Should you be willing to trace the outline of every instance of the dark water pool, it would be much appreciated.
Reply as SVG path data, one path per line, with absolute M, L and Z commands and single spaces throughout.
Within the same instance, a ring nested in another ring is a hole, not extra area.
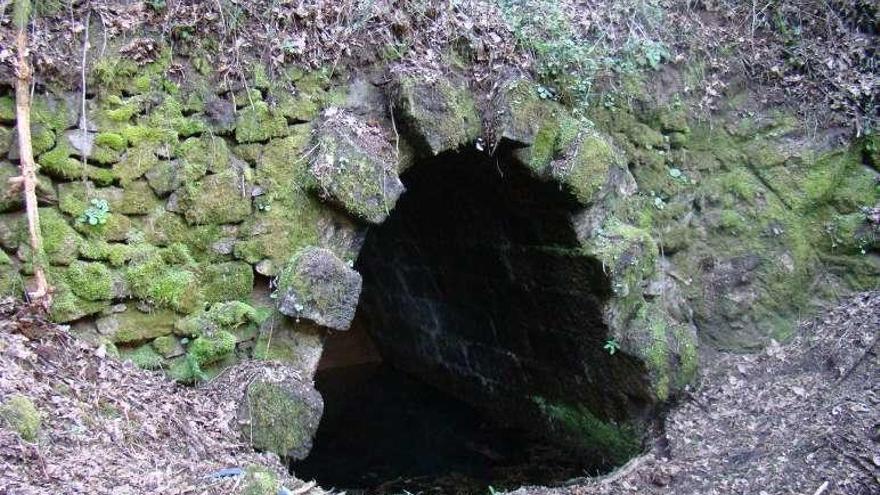
M 316 479 L 323 487 L 344 490 L 351 494 L 448 494 L 452 495 L 487 494 L 490 486 L 496 489 L 514 488 L 526 484 L 552 485 L 573 478 L 590 474 L 579 459 L 521 431 L 502 428 L 491 424 L 474 408 L 385 364 L 367 364 L 319 371 L 316 384 L 325 399 L 325 414 L 317 434 L 313 451 L 306 460 L 291 464 L 292 471 L 303 480 Z

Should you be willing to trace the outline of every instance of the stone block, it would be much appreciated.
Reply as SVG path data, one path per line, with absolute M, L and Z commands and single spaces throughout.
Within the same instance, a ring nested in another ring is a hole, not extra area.
M 282 272 L 278 284 L 278 308 L 281 313 L 296 318 L 304 318 L 326 327 L 338 330 L 347 330 L 354 316 L 361 289 L 362 279 L 359 273 L 354 270 L 328 250 L 315 247 L 307 247 L 298 252 L 288 263 Z

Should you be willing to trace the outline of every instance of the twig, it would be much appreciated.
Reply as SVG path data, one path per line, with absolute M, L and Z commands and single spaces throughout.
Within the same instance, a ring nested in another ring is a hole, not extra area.
M 814 493 L 813 495 L 820 495 L 825 492 L 829 485 L 829 481 L 825 481 Z
M 79 120 L 79 124 L 82 152 L 82 181 L 86 182 L 86 169 L 87 161 L 90 149 L 87 143 L 88 135 L 86 95 L 87 90 L 86 71 L 88 50 L 90 45 L 89 40 L 89 32 L 91 9 L 86 13 L 85 26 L 85 31 L 83 43 L 81 62 L 81 115 Z

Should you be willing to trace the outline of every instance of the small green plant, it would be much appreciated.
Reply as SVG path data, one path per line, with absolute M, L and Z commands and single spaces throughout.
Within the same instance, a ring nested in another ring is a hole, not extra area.
M 110 210 L 107 200 L 98 198 L 93 198 L 90 202 L 90 206 L 76 220 L 81 223 L 93 226 L 103 225 L 106 223 L 109 216 Z
M 607 351 L 609 355 L 613 355 L 619 350 L 620 346 L 619 342 L 615 338 L 611 338 L 606 341 L 603 347 L 603 349 Z

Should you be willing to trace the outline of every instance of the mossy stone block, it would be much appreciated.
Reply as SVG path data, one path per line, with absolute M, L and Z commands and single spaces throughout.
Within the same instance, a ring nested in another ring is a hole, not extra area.
M 549 125 L 554 125 L 558 115 L 563 111 L 558 104 L 550 100 L 541 98 L 536 84 L 526 79 L 520 78 L 514 78 L 502 83 L 493 100 L 492 117 L 496 142 L 507 141 L 516 146 L 529 146 L 533 145 L 542 129 Z
M 306 247 L 293 256 L 283 270 L 278 280 L 278 309 L 281 313 L 296 318 L 304 318 L 326 327 L 338 330 L 347 330 L 352 321 L 360 294 L 362 279 L 359 273 L 354 270 L 328 250 L 315 247 Z
M 249 103 L 246 107 L 239 111 L 236 123 L 235 138 L 238 143 L 245 143 L 262 142 L 273 138 L 286 136 L 288 133 L 286 117 L 270 109 L 266 103 L 260 100 Z
M 96 325 L 99 333 L 105 336 L 115 343 L 120 344 L 143 343 L 173 333 L 174 324 L 179 317 L 174 311 L 158 309 L 145 313 L 133 307 L 129 307 L 123 312 L 102 317 L 96 320 Z
M 112 169 L 113 176 L 125 187 L 129 183 L 142 177 L 159 162 L 155 152 L 156 148 L 153 144 L 146 143 L 144 144 L 138 144 L 133 147 L 128 149 L 117 163 L 113 164 Z
M 415 143 L 425 146 L 431 155 L 436 155 L 448 151 L 453 151 L 465 145 L 476 141 L 481 131 L 481 121 L 471 94 L 465 85 L 455 83 L 438 75 L 430 78 L 424 78 L 417 76 L 401 76 L 396 83 L 395 110 L 403 126 Z
M 254 380 L 246 389 L 246 398 L 242 401 L 244 413 L 240 416 L 250 418 L 251 424 L 243 427 L 251 433 L 250 437 L 254 447 L 258 450 L 270 452 L 296 460 L 305 458 L 311 449 L 312 443 L 323 409 L 323 401 L 317 391 L 306 384 L 294 379 L 276 382 L 264 378 Z
M 355 130 L 367 128 L 367 124 L 352 117 L 328 119 L 319 129 L 317 135 L 317 150 L 311 163 L 310 170 L 313 180 L 310 184 L 310 189 L 324 198 L 340 206 L 358 218 L 374 224 L 383 222 L 405 189 L 397 174 L 391 140 L 384 140 L 373 133 L 360 133 Z
M 114 278 L 110 269 L 102 263 L 94 262 L 86 262 L 77 260 L 70 264 L 65 273 L 69 285 L 74 294 L 81 298 L 89 301 L 108 300 L 114 297 Z
M 230 170 L 221 173 L 209 175 L 190 187 L 182 188 L 180 202 L 187 222 L 193 225 L 237 223 L 246 219 L 251 213 L 250 180 L 246 171 Z
M 617 162 L 617 158 L 613 149 L 607 139 L 596 133 L 585 132 L 576 144 L 572 155 L 566 160 L 560 160 L 553 163 L 551 167 L 551 173 L 554 178 L 566 186 L 574 195 L 581 204 L 587 205 L 592 204 L 608 180 L 609 171 Z
M 253 268 L 249 264 L 242 262 L 224 262 L 226 263 L 211 264 L 204 267 L 202 271 L 201 282 L 206 303 L 210 303 L 248 299 L 253 288 L 254 279 Z
M 204 161 L 192 161 L 179 160 L 160 161 L 154 166 L 146 172 L 145 176 L 150 186 L 156 194 L 162 197 L 166 196 L 185 185 L 199 180 L 206 174 L 207 168 Z
M 178 159 L 185 161 L 192 167 L 196 167 L 214 173 L 221 172 L 227 170 L 230 165 L 230 153 L 225 140 L 219 137 L 213 136 L 203 136 L 199 138 L 190 138 L 180 143 L 177 153 Z

